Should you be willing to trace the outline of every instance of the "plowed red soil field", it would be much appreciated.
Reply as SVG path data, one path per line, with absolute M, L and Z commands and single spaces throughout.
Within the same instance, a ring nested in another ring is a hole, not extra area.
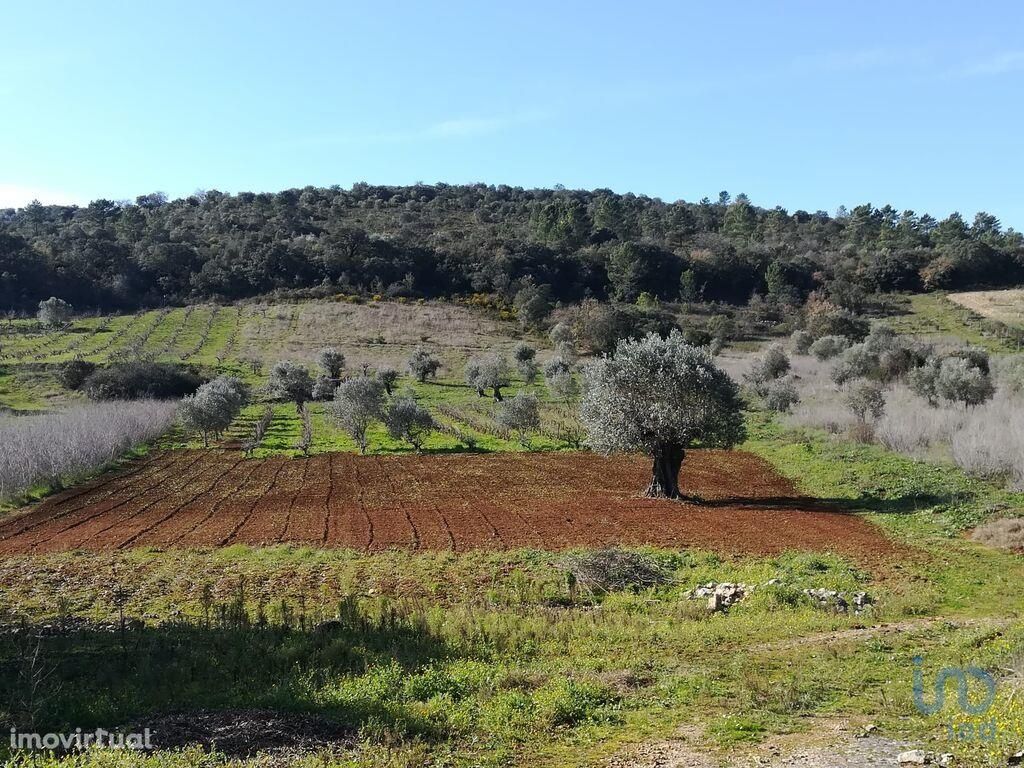
M 557 548 L 647 544 L 700 547 L 728 553 L 773 554 L 788 549 L 830 551 L 871 559 L 893 553 L 895 547 L 869 522 L 798 494 L 793 485 L 757 456 L 739 451 L 691 451 L 682 469 L 681 487 L 704 500 L 700 504 L 647 499 L 637 496 L 649 479 L 649 464 L 643 457 L 602 457 L 587 453 L 365 456 L 337 453 L 302 459 L 245 459 L 232 451 L 179 451 L 164 453 L 55 496 L 0 523 L 0 555 L 80 549 L 101 550 L 151 545 L 162 547 L 214 547 L 237 543 L 260 545 L 284 542 L 374 550 L 388 549 Z

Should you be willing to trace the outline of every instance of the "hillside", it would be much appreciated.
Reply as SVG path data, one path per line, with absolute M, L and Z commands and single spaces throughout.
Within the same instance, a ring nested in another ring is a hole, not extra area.
M 98 200 L 85 207 L 33 205 L 0 211 L 0 309 L 30 313 L 41 299 L 56 295 L 80 309 L 106 311 L 229 300 L 277 292 L 344 292 L 416 298 L 490 292 L 526 307 L 593 296 L 633 302 L 644 292 L 659 298 L 745 303 L 756 293 L 799 304 L 816 288 L 837 303 L 855 310 L 871 292 L 1015 284 L 1024 279 L 1024 239 L 984 212 L 969 222 L 956 213 L 940 221 L 928 215 L 865 204 L 831 214 L 758 207 L 744 196 L 722 192 L 715 201 L 673 202 L 604 190 L 531 189 L 487 185 L 386 187 L 357 184 L 350 189 L 309 187 L 272 193 L 226 194 L 211 190 L 171 202 L 159 193 L 140 197 L 133 203 Z

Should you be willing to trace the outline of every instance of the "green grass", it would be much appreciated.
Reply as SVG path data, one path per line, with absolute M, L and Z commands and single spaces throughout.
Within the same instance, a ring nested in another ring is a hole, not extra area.
M 494 420 L 499 406 L 490 396 L 482 398 L 466 385 L 451 381 L 431 381 L 420 383 L 404 375 L 394 391 L 395 396 L 412 395 L 430 410 L 442 427 L 428 436 L 421 447 L 424 453 L 462 451 L 505 452 L 569 450 L 575 447 L 559 433 L 559 423 L 576 423 L 574 410 L 561 401 L 554 399 L 541 382 L 528 386 L 519 381 L 502 390 L 504 397 L 509 398 L 523 390 L 537 395 L 541 402 L 541 430 L 528 435 L 523 442 L 514 434 L 506 434 Z M 258 398 L 255 402 L 245 408 L 223 438 L 223 442 L 232 443 L 250 438 L 255 425 L 269 403 L 274 408 L 274 418 L 266 436 L 252 455 L 256 457 L 279 455 L 295 456 L 302 455 L 298 446 L 302 432 L 302 421 L 293 403 L 271 402 Z M 308 403 L 312 414 L 313 432 L 312 454 L 342 451 L 355 452 L 359 449 L 353 437 L 340 428 L 331 416 L 329 403 Z M 390 437 L 382 423 L 376 421 L 368 432 L 368 452 L 381 454 L 414 452 L 412 445 Z M 164 441 L 164 446 L 174 448 L 197 448 L 203 446 L 200 438 L 174 431 Z M 238 369 L 258 391 L 261 380 Z M 445 427 L 454 427 L 463 438 L 458 437 Z
M 942 293 L 913 294 L 906 298 L 906 310 L 904 314 L 895 315 L 887 319 L 886 323 L 899 333 L 917 335 L 927 338 L 951 340 L 982 347 L 992 352 L 1003 353 L 1018 352 L 1017 346 L 998 335 L 983 317 L 949 300 Z

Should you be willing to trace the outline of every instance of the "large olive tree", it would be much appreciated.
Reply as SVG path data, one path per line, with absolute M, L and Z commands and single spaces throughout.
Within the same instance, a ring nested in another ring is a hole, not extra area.
M 652 333 L 641 340 L 620 340 L 612 357 L 604 357 L 584 369 L 584 392 L 580 408 L 590 447 L 604 453 L 623 451 L 643 452 L 653 458 L 652 479 L 644 495 L 654 497 L 680 498 L 678 475 L 687 449 L 693 447 L 730 448 L 745 438 L 745 430 L 738 387 L 728 375 L 716 366 L 707 350 L 686 343 L 680 331 L 673 331 L 665 340 Z

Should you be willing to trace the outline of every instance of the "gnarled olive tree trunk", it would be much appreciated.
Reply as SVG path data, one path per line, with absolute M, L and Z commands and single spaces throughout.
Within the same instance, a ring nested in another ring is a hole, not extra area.
M 644 495 L 648 497 L 677 499 L 681 496 L 678 483 L 679 472 L 685 455 L 683 447 L 677 444 L 660 444 L 654 452 L 652 470 L 652 480 Z

